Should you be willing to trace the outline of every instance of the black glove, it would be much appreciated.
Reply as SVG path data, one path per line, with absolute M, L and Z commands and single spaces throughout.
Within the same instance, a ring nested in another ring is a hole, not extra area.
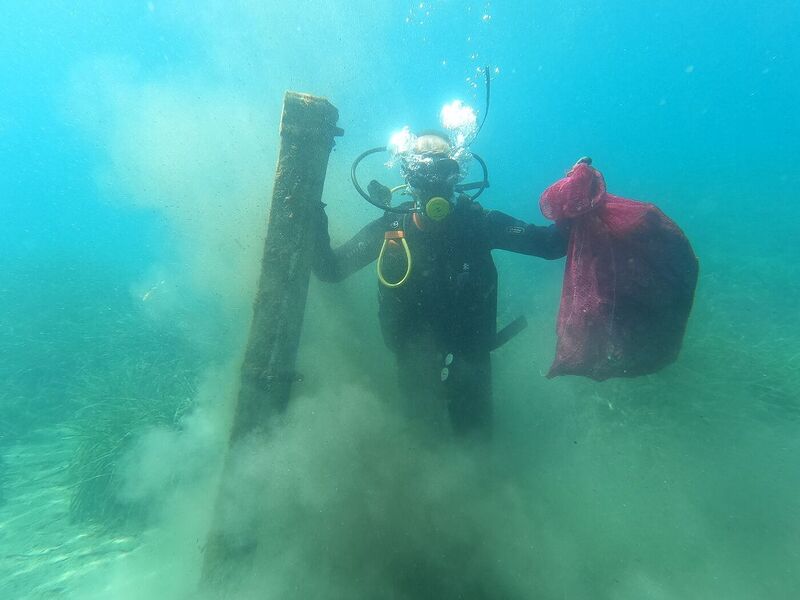
M 387 207 L 391 205 L 391 200 L 392 194 L 390 189 L 373 179 L 368 185 L 367 190 L 372 202 L 378 205 Z
M 327 239 L 328 231 L 328 217 L 325 211 L 326 204 L 320 201 L 318 205 L 312 207 L 310 211 L 310 222 L 312 230 L 314 231 L 316 236 L 320 236 Z

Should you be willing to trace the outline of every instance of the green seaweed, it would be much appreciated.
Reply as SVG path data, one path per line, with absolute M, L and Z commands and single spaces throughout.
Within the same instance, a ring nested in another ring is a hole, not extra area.
M 97 522 L 107 525 L 141 524 L 145 516 L 145 508 L 119 499 L 121 461 L 138 437 L 150 427 L 177 428 L 182 416 L 193 406 L 198 372 L 197 359 L 172 331 L 150 331 L 143 337 L 140 323 L 131 322 L 136 326 L 127 338 L 121 336 L 115 346 L 122 361 L 106 370 L 88 370 L 73 382 L 70 394 L 78 408 L 67 424 L 76 448 L 68 469 L 72 494 L 70 507 L 73 520 Z M 127 351 L 119 352 L 119 345 L 127 346 Z

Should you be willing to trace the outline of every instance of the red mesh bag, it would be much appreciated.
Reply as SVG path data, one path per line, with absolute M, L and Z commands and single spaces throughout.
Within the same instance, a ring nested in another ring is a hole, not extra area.
M 587 376 L 599 381 L 614 377 L 631 377 L 655 372 L 674 361 L 678 355 L 692 304 L 698 275 L 698 262 L 689 242 L 679 227 L 654 205 L 617 197 L 607 193 L 602 175 L 587 164 L 579 163 L 562 179 L 551 186 L 541 195 L 540 206 L 545 217 L 570 226 L 569 244 L 557 325 L 558 341 L 555 359 L 547 377 L 569 374 Z

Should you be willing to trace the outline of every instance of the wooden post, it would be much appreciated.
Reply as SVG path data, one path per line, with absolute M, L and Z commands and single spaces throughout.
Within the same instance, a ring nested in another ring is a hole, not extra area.
M 337 126 L 338 110 L 323 98 L 287 91 L 284 101 L 280 130 L 281 141 L 258 288 L 253 306 L 253 314 L 246 351 L 241 370 L 240 383 L 221 488 L 229 487 L 231 451 L 239 441 L 250 434 L 266 431 L 271 418 L 285 409 L 288 403 L 293 382 L 297 380 L 295 364 L 308 290 L 312 244 L 311 211 L 317 210 L 321 199 L 329 155 L 334 145 L 334 137 L 344 135 Z M 215 522 L 206 545 L 203 572 L 204 581 L 223 581 L 229 579 L 226 575 L 242 565 L 255 549 L 257 540 L 230 540 L 220 528 L 224 499 L 221 492 L 217 500 Z
M 231 435 L 232 442 L 253 430 L 263 428 L 274 414 L 286 409 L 292 384 L 296 379 L 295 364 L 307 296 L 310 269 L 311 233 L 309 229 L 310 210 L 317 209 L 321 199 L 329 155 L 334 143 L 334 137 L 344 133 L 336 126 L 338 111 L 326 99 L 287 91 L 280 127 L 281 142 L 258 289 L 253 307 L 253 318 L 241 373 L 241 381 Z

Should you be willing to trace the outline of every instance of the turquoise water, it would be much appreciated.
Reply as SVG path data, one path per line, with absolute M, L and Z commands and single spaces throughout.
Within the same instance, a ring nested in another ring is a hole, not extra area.
M 501 325 L 524 313 L 531 327 L 494 354 L 496 425 L 492 446 L 475 448 L 406 420 L 399 406 L 392 358 L 380 340 L 372 266 L 339 285 L 312 281 L 297 370 L 304 373 L 286 416 L 237 463 L 239 504 L 229 509 L 231 532 L 258 526 L 259 548 L 231 598 L 497 598 L 586 599 L 795 598 L 800 587 L 800 275 L 798 237 L 800 50 L 796 42 L 800 10 L 794 2 L 671 3 L 295 2 L 108 3 L 8 2 L 0 10 L 0 267 L 0 375 L 0 598 L 195 598 L 259 264 L 277 152 L 280 106 L 286 89 L 325 95 L 339 110 L 344 134 L 331 155 L 324 194 L 334 243 L 342 243 L 377 214 L 348 183 L 350 162 L 403 126 L 436 128 L 440 107 L 456 97 L 484 111 L 483 66 L 492 71 L 491 111 L 473 148 L 489 163 L 491 185 L 482 204 L 543 225 L 537 196 L 580 156 L 591 155 L 613 194 L 655 202 L 685 229 L 701 262 L 700 283 L 681 358 L 655 376 L 598 383 L 576 378 L 544 379 L 555 349 L 554 325 L 564 264 L 497 252 Z M 400 179 L 377 162 L 370 168 L 388 184 Z

